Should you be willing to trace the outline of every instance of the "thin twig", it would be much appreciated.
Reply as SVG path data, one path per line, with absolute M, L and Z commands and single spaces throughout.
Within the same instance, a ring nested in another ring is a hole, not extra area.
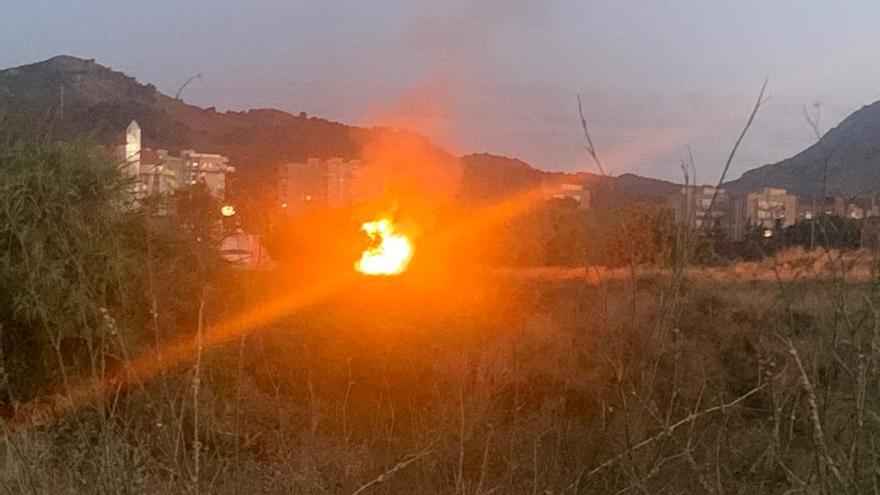
M 192 446 L 193 470 L 191 479 L 194 491 L 197 495 L 200 490 L 200 458 L 201 444 L 199 438 L 199 399 L 201 384 L 201 370 L 203 346 L 204 313 L 205 305 L 205 293 L 203 289 L 200 295 L 198 314 L 198 320 L 196 336 L 196 357 L 194 368 L 192 383 L 193 421 L 193 439 Z
M 765 78 L 764 82 L 754 105 L 745 125 L 731 150 L 726 161 L 711 200 L 708 210 L 707 215 L 711 218 L 719 193 L 721 187 L 724 183 L 725 178 L 739 147 L 751 126 L 758 111 L 765 101 L 766 103 L 765 94 L 769 78 Z M 704 226 L 713 222 L 707 222 Z
M 405 460 L 399 462 L 393 467 L 357 489 L 351 495 L 357 495 L 362 493 L 374 485 L 382 483 L 399 471 L 418 460 L 434 452 L 432 450 L 425 450 L 425 451 L 408 456 Z
M 598 155 L 590 134 L 584 113 L 581 96 L 579 93 L 577 96 L 580 120 L 586 141 L 586 149 L 599 170 L 602 176 L 608 177 L 607 176 Z
M 831 456 L 825 437 L 823 428 L 819 412 L 818 400 L 816 395 L 814 386 L 808 375 L 797 350 L 790 339 L 780 337 L 788 348 L 789 353 L 793 356 L 798 369 L 802 385 L 807 396 L 807 403 L 813 428 L 814 439 L 821 452 L 824 459 L 834 476 L 840 484 L 846 486 L 846 483 L 839 469 Z
M 698 419 L 703 416 L 716 412 L 725 410 L 738 404 L 765 388 L 765 385 L 760 385 L 732 401 L 708 408 L 704 410 L 690 414 L 684 418 L 666 428 L 655 435 L 636 444 L 625 451 L 610 458 L 591 470 L 581 474 L 575 482 L 569 488 L 579 484 L 582 479 L 591 477 L 638 450 L 654 443 L 669 435 L 678 428 L 688 424 Z

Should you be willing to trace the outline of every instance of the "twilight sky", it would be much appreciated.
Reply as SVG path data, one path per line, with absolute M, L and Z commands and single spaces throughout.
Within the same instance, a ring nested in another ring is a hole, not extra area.
M 152 84 L 171 96 L 192 73 L 204 75 L 182 93 L 188 102 L 221 110 L 273 107 L 360 125 L 391 124 L 422 131 L 457 154 L 482 151 L 518 157 L 543 170 L 594 170 L 584 154 L 575 96 L 581 92 L 599 153 L 613 174 L 628 172 L 674 180 L 680 179 L 679 162 L 692 146 L 701 182 L 715 180 L 764 79 L 768 75 L 770 96 L 731 170 L 731 179 L 751 168 L 787 157 L 809 145 L 814 138 L 801 109 L 821 102 L 821 128 L 829 128 L 861 106 L 880 99 L 880 3 L 847 1 L 579 0 L 371 0 L 212 0 L 0 0 L 0 68 L 32 63 L 61 53 L 90 58 Z

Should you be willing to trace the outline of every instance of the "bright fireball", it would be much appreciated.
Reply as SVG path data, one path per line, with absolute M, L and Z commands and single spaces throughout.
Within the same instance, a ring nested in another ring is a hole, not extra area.
M 360 259 L 355 264 L 355 270 L 367 275 L 396 275 L 404 272 L 412 257 L 413 251 L 412 245 L 408 237 L 396 231 L 393 223 L 388 218 L 364 223 L 361 228 L 371 239 L 371 244 L 363 253 Z

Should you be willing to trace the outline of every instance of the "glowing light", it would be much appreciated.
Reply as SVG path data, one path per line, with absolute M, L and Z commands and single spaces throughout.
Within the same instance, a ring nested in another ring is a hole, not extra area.
M 361 228 L 370 238 L 372 243 L 363 253 L 360 259 L 355 264 L 355 270 L 367 275 L 382 275 L 386 276 L 399 274 L 406 270 L 408 264 L 412 257 L 413 251 L 412 244 L 407 236 L 397 232 L 392 222 L 386 218 L 364 223 Z
M 230 217 L 235 215 L 236 211 L 233 205 L 223 205 L 220 210 L 221 214 L 226 217 Z
M 773 231 L 770 229 L 765 229 L 763 232 L 763 237 L 765 238 L 769 238 L 773 236 Z

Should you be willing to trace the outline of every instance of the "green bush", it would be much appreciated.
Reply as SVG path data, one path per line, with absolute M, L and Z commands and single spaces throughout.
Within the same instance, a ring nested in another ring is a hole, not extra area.
M 12 395 L 26 396 L 33 393 L 33 387 L 52 370 L 57 370 L 65 347 L 83 341 L 93 344 L 110 310 L 127 306 L 133 296 L 129 279 L 134 267 L 123 240 L 127 218 L 123 179 L 108 156 L 99 149 L 84 143 L 68 143 L 21 139 L 11 139 L 0 144 L 0 285 L 3 291 L 0 301 L 0 321 L 3 327 L 2 349 Z

